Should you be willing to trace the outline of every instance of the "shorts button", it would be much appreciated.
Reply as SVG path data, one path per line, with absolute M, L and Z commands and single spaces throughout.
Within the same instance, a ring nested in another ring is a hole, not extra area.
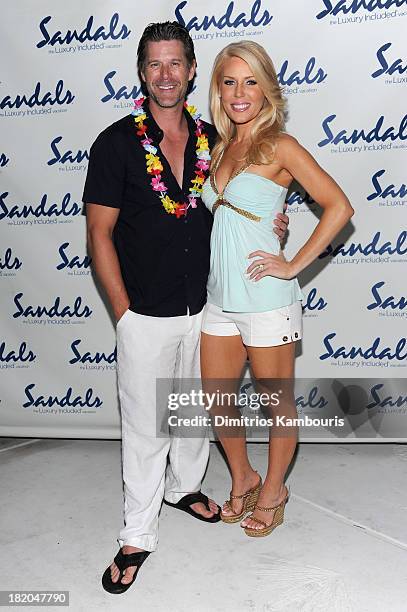
M 298 338 L 298 333 L 293 334 L 295 335 L 295 338 Z
M 288 337 L 286 336 L 284 336 L 283 339 L 284 342 L 287 342 L 288 341 Z
M 287 317 L 287 320 L 289 320 L 289 317 Z

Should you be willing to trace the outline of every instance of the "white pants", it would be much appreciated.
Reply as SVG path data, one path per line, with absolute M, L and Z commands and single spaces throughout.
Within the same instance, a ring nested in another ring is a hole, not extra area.
M 122 453 L 124 492 L 124 511 L 125 527 L 120 531 L 119 544 L 138 547 L 148 551 L 155 551 L 158 539 L 158 516 L 163 498 L 175 504 L 187 493 L 199 491 L 209 457 L 209 439 L 207 434 L 197 438 L 159 437 L 156 432 L 156 419 L 163 415 L 166 407 L 156 405 L 156 378 L 167 379 L 169 392 L 179 392 L 178 388 L 174 390 L 174 378 L 200 379 L 199 344 L 202 314 L 171 317 L 156 317 L 141 315 L 128 310 L 119 321 L 117 327 L 117 352 L 118 380 L 122 425 Z

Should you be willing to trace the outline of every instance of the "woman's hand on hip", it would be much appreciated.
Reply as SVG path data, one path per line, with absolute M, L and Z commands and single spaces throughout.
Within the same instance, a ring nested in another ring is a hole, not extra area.
M 291 262 L 286 261 L 283 255 L 279 255 L 279 256 L 260 250 L 248 254 L 248 259 L 257 258 L 251 262 L 246 272 L 251 280 L 257 281 L 266 276 L 271 276 L 285 280 L 289 280 L 295 277 L 296 273 L 291 263 Z

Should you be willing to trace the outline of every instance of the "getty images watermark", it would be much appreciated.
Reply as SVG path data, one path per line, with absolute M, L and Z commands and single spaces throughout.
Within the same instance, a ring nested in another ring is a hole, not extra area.
M 273 416 L 266 417 L 259 414 L 232 416 L 225 414 L 182 416 L 175 414 L 169 414 L 168 419 L 169 427 L 207 427 L 211 426 L 220 427 L 287 427 L 310 426 L 344 426 L 345 420 L 337 417 L 327 418 L 312 418 L 307 415 L 303 417 L 295 417 L 284 414 L 277 414 Z M 190 392 L 176 393 L 169 394 L 167 407 L 169 411 L 177 411 L 181 408 L 192 407 L 199 407 L 208 412 L 217 409 L 247 408 L 253 412 L 280 407 L 281 403 L 280 398 L 283 394 L 283 389 L 273 393 L 254 393 L 250 395 L 224 392 L 205 392 L 201 390 L 191 390 Z
M 240 381 L 225 379 L 202 380 L 196 379 L 158 379 L 156 389 L 156 436 L 161 437 L 175 436 L 184 437 L 200 437 L 208 435 L 210 428 L 217 435 L 234 437 L 239 436 L 255 439 L 268 439 L 270 434 L 276 437 L 295 436 L 299 433 L 300 439 L 339 440 L 365 439 L 407 442 L 407 382 L 405 378 L 380 379 L 374 378 L 274 379 L 264 379 L 253 382 L 248 376 Z

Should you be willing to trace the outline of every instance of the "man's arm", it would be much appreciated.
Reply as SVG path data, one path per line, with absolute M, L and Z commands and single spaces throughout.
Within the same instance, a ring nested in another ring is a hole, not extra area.
M 86 208 L 88 249 L 93 261 L 93 266 L 97 276 L 103 287 L 108 297 L 117 322 L 128 308 L 130 301 L 123 280 L 116 250 L 112 238 L 113 232 L 120 210 L 117 208 L 113 208 L 96 204 L 87 203 Z

